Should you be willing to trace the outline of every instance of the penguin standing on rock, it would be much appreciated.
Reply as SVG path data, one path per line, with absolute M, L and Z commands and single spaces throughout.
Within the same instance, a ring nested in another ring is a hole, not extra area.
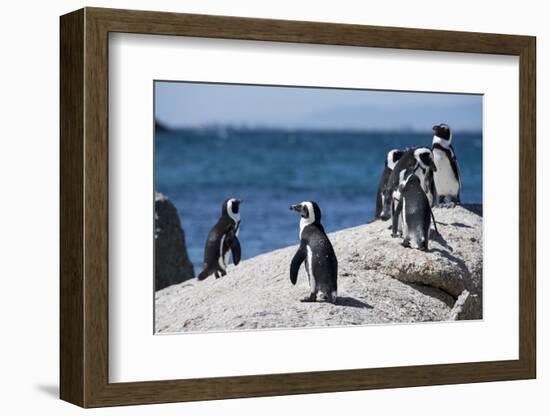
M 380 218 L 385 221 L 391 218 L 395 209 L 395 205 L 398 198 L 398 190 L 400 175 L 403 170 L 413 169 L 419 178 L 422 188 L 426 194 L 430 205 L 433 204 L 435 190 L 433 178 L 433 174 L 437 169 L 434 163 L 432 152 L 430 148 L 426 147 L 416 147 L 418 148 L 407 149 L 396 164 L 389 177 L 384 191 L 383 208 Z
M 423 189 L 429 201 L 430 207 L 434 206 L 436 197 L 436 192 L 434 179 L 434 175 L 437 170 L 434 160 L 433 154 L 429 148 L 423 147 L 415 149 L 415 157 L 418 162 L 414 170 L 414 172 L 418 177 L 420 181 L 422 189 Z
M 384 169 L 380 178 L 376 199 L 376 203 L 375 218 L 380 218 L 383 210 L 384 200 L 385 196 L 384 191 L 391 173 L 399 160 L 404 154 L 404 150 L 393 149 L 387 153 L 386 160 L 385 159 Z
M 232 198 L 225 201 L 222 206 L 222 214 L 218 221 L 209 232 L 205 246 L 203 267 L 198 276 L 198 280 L 204 280 L 213 273 L 218 278 L 226 275 L 227 262 L 229 251 L 231 251 L 234 265 L 238 265 L 241 257 L 241 249 L 238 236 L 240 225 L 240 206 L 241 200 Z
M 315 302 L 317 299 L 317 293 L 321 293 L 321 299 L 332 303 L 336 303 L 337 291 L 337 283 L 338 265 L 336 256 L 332 245 L 325 232 L 321 222 L 321 212 L 316 202 L 311 201 L 307 201 L 300 204 L 290 206 L 290 210 L 296 211 L 301 214 L 300 227 L 300 245 L 291 262 L 290 269 L 290 279 L 293 285 L 296 283 L 300 266 L 305 261 L 306 272 L 309 278 L 310 290 L 310 295 L 301 300 L 304 302 Z
M 429 233 L 432 219 L 437 233 L 437 228 L 431 207 L 425 192 L 422 188 L 420 178 L 414 173 L 414 169 L 402 170 L 400 174 L 399 195 L 399 200 L 396 207 L 394 221 L 396 221 L 395 217 L 401 217 L 403 241 L 402 245 L 405 247 L 411 247 L 411 242 L 419 249 L 423 251 L 428 251 Z
M 453 207 L 457 204 L 460 204 L 460 197 L 461 181 L 459 168 L 455 152 L 451 143 L 452 139 L 452 134 L 449 126 L 445 124 L 440 124 L 433 126 L 434 135 L 432 145 L 432 151 L 434 156 L 434 160 L 437 170 L 434 174 L 434 179 L 436 191 L 439 196 L 439 204 L 444 204 L 447 197 L 451 202 L 446 207 Z

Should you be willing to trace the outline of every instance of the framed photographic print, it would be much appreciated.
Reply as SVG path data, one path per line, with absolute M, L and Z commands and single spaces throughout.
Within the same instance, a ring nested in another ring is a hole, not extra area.
M 61 399 L 85 407 L 265 396 L 534 378 L 536 374 L 535 291 L 535 155 L 535 37 L 89 8 L 61 16 Z

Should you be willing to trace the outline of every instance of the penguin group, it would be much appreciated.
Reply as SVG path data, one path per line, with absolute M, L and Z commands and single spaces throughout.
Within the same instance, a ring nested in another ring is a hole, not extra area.
M 403 237 L 403 246 L 411 248 L 411 243 L 421 250 L 428 251 L 429 232 L 432 221 L 437 234 L 437 226 L 432 210 L 437 200 L 440 206 L 452 208 L 460 203 L 461 180 L 456 154 L 451 143 L 452 139 L 451 129 L 446 123 L 433 126 L 434 135 L 431 148 L 425 147 L 417 147 L 400 150 L 391 150 L 387 155 L 384 170 L 381 176 L 377 193 L 377 200 L 375 217 L 385 221 L 391 219 L 391 237 Z
M 434 134 L 431 147 L 419 147 L 390 150 L 386 156 L 376 195 L 375 218 L 386 221 L 391 219 L 391 235 L 395 238 L 402 238 L 402 246 L 413 247 L 424 251 L 428 250 L 429 234 L 432 223 L 437 234 L 437 227 L 432 208 L 437 204 L 450 208 L 460 204 L 461 179 L 456 154 L 451 143 L 452 139 L 451 129 L 446 123 L 433 126 Z M 337 291 L 338 261 L 333 247 L 321 223 L 321 209 L 315 201 L 305 201 L 291 206 L 290 210 L 300 214 L 299 233 L 300 244 L 290 263 L 290 281 L 295 286 L 300 268 L 303 262 L 309 282 L 310 292 L 302 301 L 307 302 L 324 301 L 336 303 Z M 241 257 L 241 249 L 238 237 L 240 225 L 240 205 L 242 200 L 231 198 L 223 202 L 220 218 L 208 233 L 204 253 L 204 262 L 197 280 L 203 280 L 214 273 L 216 278 L 225 275 L 230 251 L 234 265 L 238 265 Z

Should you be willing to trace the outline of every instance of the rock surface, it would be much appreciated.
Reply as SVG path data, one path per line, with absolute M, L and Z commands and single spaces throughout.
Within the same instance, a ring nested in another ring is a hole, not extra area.
M 188 257 L 186 246 L 185 237 L 177 210 L 170 200 L 161 193 L 155 193 L 155 290 L 159 290 L 171 285 L 177 284 L 194 277 L 194 269 L 192 264 Z
M 300 299 L 308 293 L 309 287 L 303 265 L 295 287 L 289 281 L 289 264 L 298 246 L 288 247 L 258 256 L 229 267 L 227 276 L 215 280 L 213 276 L 202 282 L 193 279 L 156 292 L 155 304 L 156 332 L 206 331 L 317 326 L 379 324 L 397 322 L 443 321 L 461 319 L 480 319 L 482 315 L 482 218 L 475 212 L 482 212 L 478 207 L 457 207 L 453 209 L 435 208 L 434 213 L 441 236 L 433 233 L 428 252 L 401 247 L 401 239 L 390 238 L 389 222 L 378 221 L 329 234 L 339 260 L 338 297 L 336 304 L 322 303 L 301 303 Z

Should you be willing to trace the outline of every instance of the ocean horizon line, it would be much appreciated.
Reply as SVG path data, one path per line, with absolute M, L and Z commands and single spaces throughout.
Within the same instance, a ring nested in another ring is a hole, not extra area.
M 155 132 L 170 132 L 193 131 L 216 132 L 274 132 L 297 133 L 326 133 L 377 134 L 417 134 L 430 133 L 432 128 L 401 127 L 388 129 L 378 128 L 362 128 L 352 127 L 348 128 L 334 127 L 327 128 L 325 127 L 284 127 L 280 126 L 258 125 L 253 126 L 245 125 L 223 124 L 210 124 L 197 126 L 187 125 L 170 125 L 155 119 Z M 463 134 L 482 134 L 483 130 L 475 128 L 462 128 L 455 127 L 454 131 Z

